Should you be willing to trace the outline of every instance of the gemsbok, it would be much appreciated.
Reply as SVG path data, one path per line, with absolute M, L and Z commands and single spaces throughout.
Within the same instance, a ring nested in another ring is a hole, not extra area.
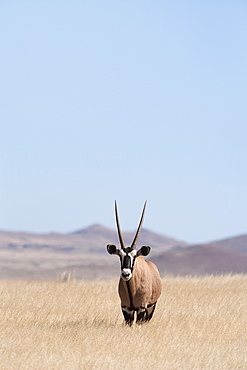
M 143 246 L 137 251 L 136 247 L 143 221 L 147 202 L 145 202 L 139 224 L 133 241 L 130 247 L 125 246 L 120 226 L 118 214 L 117 202 L 115 200 L 115 209 L 116 223 L 121 249 L 119 249 L 114 245 L 107 245 L 107 250 L 109 254 L 117 254 L 120 258 L 121 268 L 121 272 L 118 289 L 119 296 L 120 296 L 122 312 L 125 320 L 125 323 L 131 326 L 134 320 L 135 312 L 137 312 L 136 324 L 140 324 L 145 322 L 151 320 L 155 309 L 156 303 L 161 293 L 161 279 L 156 265 L 150 261 L 145 260 L 142 256 L 147 256 L 149 253 L 151 248 L 148 246 Z

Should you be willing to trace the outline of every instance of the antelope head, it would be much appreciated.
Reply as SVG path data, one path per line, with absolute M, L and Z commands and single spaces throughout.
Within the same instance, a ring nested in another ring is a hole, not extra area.
M 128 281 L 131 279 L 134 267 L 136 257 L 141 256 L 147 256 L 150 251 L 150 246 L 142 246 L 137 252 L 136 247 L 137 243 L 142 225 L 144 217 L 146 205 L 145 201 L 140 221 L 133 241 L 130 247 L 126 247 L 123 238 L 120 226 L 118 214 L 118 210 L 116 200 L 115 203 L 115 212 L 117 229 L 121 248 L 119 249 L 114 245 L 107 245 L 107 250 L 109 254 L 115 254 L 120 257 L 121 267 L 121 278 L 126 281 Z

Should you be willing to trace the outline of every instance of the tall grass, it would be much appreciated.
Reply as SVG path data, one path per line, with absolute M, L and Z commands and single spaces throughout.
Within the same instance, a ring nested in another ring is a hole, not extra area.
M 163 291 L 151 322 L 140 327 L 136 325 L 129 327 L 124 326 L 117 290 L 117 281 L 103 282 L 84 282 L 72 280 L 66 282 L 24 281 L 0 281 L 0 366 L 1 370 L 22 369 L 128 369 L 221 369 L 247 369 L 247 275 L 242 275 L 196 278 L 163 278 Z

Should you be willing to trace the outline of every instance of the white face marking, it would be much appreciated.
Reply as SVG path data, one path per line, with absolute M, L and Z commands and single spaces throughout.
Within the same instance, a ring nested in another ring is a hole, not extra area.
M 123 268 L 121 274 L 121 278 L 125 281 L 127 281 L 131 279 L 132 275 L 131 269 L 125 268 Z
M 119 251 L 119 255 L 121 260 L 121 278 L 125 281 L 127 281 L 131 279 L 132 275 L 132 271 L 135 257 L 137 253 L 137 252 L 135 249 L 131 251 L 128 253 L 122 249 Z

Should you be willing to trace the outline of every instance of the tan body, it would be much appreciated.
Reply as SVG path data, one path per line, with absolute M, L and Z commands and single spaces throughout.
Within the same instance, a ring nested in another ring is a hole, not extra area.
M 133 309 L 137 310 L 141 307 L 146 309 L 148 306 L 156 303 L 161 294 L 161 281 L 157 266 L 150 261 L 146 261 L 142 256 L 137 256 L 132 274 L 132 278 L 128 281 L 124 281 L 121 277 L 119 283 L 119 287 L 118 289 L 122 307 L 124 306 L 129 309 Z M 127 288 L 129 283 L 129 289 Z

